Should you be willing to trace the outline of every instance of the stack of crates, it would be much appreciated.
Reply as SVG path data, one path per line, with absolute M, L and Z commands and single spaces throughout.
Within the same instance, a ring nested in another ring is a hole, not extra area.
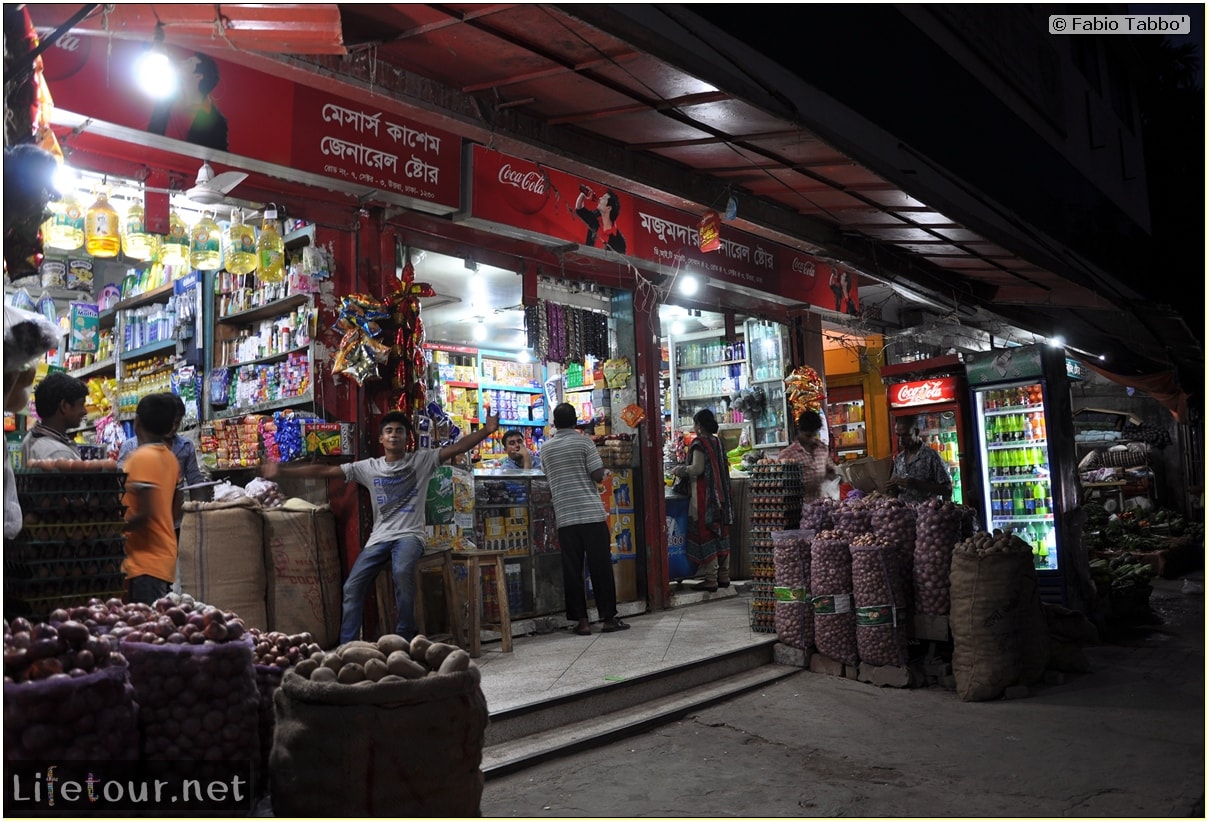
M 121 568 L 125 550 L 123 498 L 126 473 L 115 470 L 102 470 L 96 461 L 73 461 L 71 467 L 78 470 L 22 471 L 16 474 L 16 486 L 24 520 L 23 531 L 5 546 L 4 573 L 4 618 L 23 617 L 32 621 L 46 621 L 52 611 L 86 605 L 90 598 L 122 597 L 126 582 Z
M 803 481 L 801 465 L 796 461 L 766 460 L 755 463 L 750 482 L 751 508 L 751 568 L 753 591 L 750 606 L 750 624 L 754 632 L 775 633 L 775 573 L 773 532 L 795 529 L 799 527 L 803 494 Z

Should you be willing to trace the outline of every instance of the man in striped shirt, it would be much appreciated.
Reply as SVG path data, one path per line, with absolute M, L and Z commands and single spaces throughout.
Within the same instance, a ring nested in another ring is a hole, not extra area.
M 584 581 L 584 564 L 586 559 L 598 613 L 603 621 L 602 632 L 614 632 L 630 628 L 617 615 L 616 591 L 612 570 L 610 534 L 607 523 L 607 514 L 596 486 L 605 477 L 604 465 L 591 439 L 576 431 L 576 410 L 569 403 L 560 403 L 553 411 L 552 417 L 556 432 L 542 445 L 542 458 L 553 501 L 563 562 L 566 611 L 568 620 L 576 622 L 574 634 L 591 635 Z

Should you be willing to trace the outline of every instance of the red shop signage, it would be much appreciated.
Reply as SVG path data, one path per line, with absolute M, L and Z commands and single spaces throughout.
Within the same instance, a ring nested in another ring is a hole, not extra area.
M 558 241 L 569 242 L 669 267 L 684 266 L 724 283 L 744 286 L 791 301 L 831 308 L 838 303 L 830 287 L 831 266 L 805 253 L 726 226 L 720 226 L 717 251 L 701 251 L 700 218 L 551 168 L 475 145 L 470 154 L 471 195 L 467 221 L 495 225 Z
M 380 107 L 307 87 L 233 63 L 182 49 L 167 49 L 178 66 L 184 82 L 196 83 L 195 92 L 211 86 L 206 94 L 188 104 L 185 92 L 159 107 L 134 84 L 134 63 L 146 48 L 143 42 L 83 34 L 60 39 L 44 55 L 44 74 L 56 107 L 95 119 L 286 167 L 367 187 L 441 207 L 433 211 L 453 211 L 460 206 L 462 151 L 458 135 L 425 126 Z
M 903 383 L 892 385 L 888 391 L 889 404 L 893 408 L 905 407 L 955 401 L 957 388 L 955 379 L 945 378 Z

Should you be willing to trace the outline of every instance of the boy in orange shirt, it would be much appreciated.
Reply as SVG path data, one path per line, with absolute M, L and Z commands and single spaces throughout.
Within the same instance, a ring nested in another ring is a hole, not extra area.
M 176 576 L 177 542 L 174 525 L 181 515 L 183 497 L 178 485 L 180 468 L 176 457 L 165 442 L 175 423 L 176 407 L 170 394 L 158 393 L 144 396 L 138 404 L 134 425 L 140 446 L 128 457 L 124 465 L 127 476 L 123 503 L 126 507 L 126 558 L 122 566 L 129 584 L 128 601 L 150 604 L 167 595 Z

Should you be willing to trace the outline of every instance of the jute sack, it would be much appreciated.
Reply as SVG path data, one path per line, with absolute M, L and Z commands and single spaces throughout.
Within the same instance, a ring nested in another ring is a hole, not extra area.
M 312 681 L 288 670 L 274 696 L 276 719 L 273 747 L 269 759 L 270 789 L 273 813 L 278 817 L 437 816 L 479 816 L 483 782 L 480 767 L 488 714 L 477 665 L 464 672 L 437 674 L 403 682 L 346 684 Z
M 335 516 L 328 505 L 310 510 L 269 509 L 261 512 L 264 523 L 264 561 L 266 569 L 267 630 L 291 634 L 309 632 L 317 644 L 326 649 L 338 645 L 341 617 L 341 570 L 337 544 Z
M 1008 686 L 1033 684 L 1043 675 L 1048 657 L 1048 638 L 1034 569 L 1028 551 L 989 552 L 981 555 L 972 552 L 955 551 L 952 556 L 950 575 L 950 627 L 954 642 L 952 664 L 959 697 L 964 701 L 980 701 L 998 698 Z
M 178 567 L 182 591 L 207 604 L 238 614 L 246 626 L 267 630 L 266 585 L 263 539 L 263 522 L 259 503 L 246 499 L 209 503 L 193 502 L 184 503 L 179 545 Z

